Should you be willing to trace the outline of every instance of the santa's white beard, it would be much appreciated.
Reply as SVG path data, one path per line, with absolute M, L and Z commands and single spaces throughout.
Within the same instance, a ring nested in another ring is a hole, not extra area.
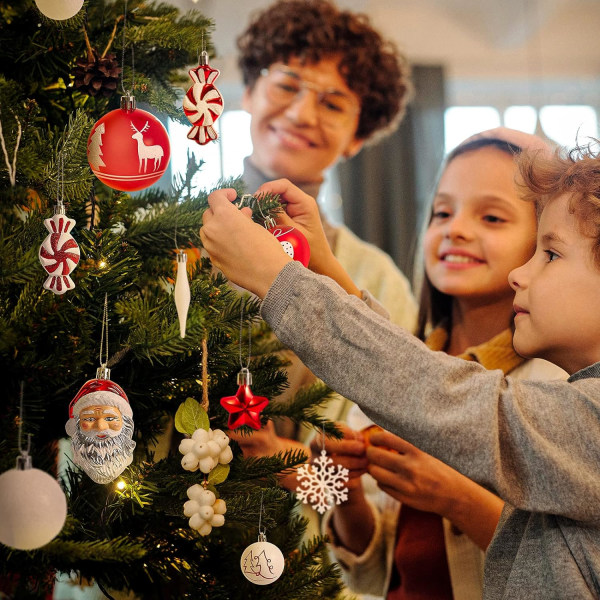
M 103 484 L 111 482 L 118 477 L 133 460 L 133 451 L 136 445 L 132 439 L 134 427 L 133 420 L 123 414 L 123 427 L 117 434 L 105 438 L 89 437 L 80 430 L 79 423 L 79 417 L 77 417 L 77 426 L 74 433 L 71 437 L 71 442 L 74 462 L 83 469 L 90 478 L 97 483 Z

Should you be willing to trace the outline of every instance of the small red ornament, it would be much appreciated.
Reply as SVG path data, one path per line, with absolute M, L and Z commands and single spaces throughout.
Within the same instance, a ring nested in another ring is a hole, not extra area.
M 188 90 L 183 101 L 183 109 L 188 119 L 193 126 L 188 133 L 187 138 L 195 140 L 199 145 L 204 145 L 218 138 L 218 134 L 212 126 L 224 110 L 223 99 L 219 91 L 213 84 L 219 75 L 219 70 L 211 68 L 208 64 L 208 54 L 203 50 L 199 67 L 189 70 L 190 77 L 194 83 Z
M 80 259 L 80 250 L 77 243 L 70 233 L 76 221 L 67 217 L 63 204 L 58 204 L 55 209 L 55 213 L 52 218 L 45 219 L 44 223 L 49 233 L 40 247 L 39 252 L 39 259 L 43 267 L 49 275 L 43 285 L 44 288 L 60 295 L 76 286 L 69 275 L 76 267 Z
M 132 96 L 122 96 L 121 101 L 121 108 L 112 111 L 99 119 L 93 127 L 88 140 L 87 151 L 89 165 L 97 178 L 111 188 L 124 191 L 134 191 L 146 188 L 155 183 L 166 171 L 170 157 L 170 146 L 167 131 L 160 121 L 150 113 L 141 109 L 136 109 L 135 100 Z
M 293 227 L 279 226 L 269 227 L 268 231 L 274 235 L 279 241 L 284 251 L 292 258 L 307 267 L 310 259 L 310 246 L 305 236 L 297 229 Z
M 260 414 L 270 401 L 265 397 L 255 396 L 252 392 L 250 386 L 252 382 L 251 374 L 248 369 L 244 367 L 238 374 L 237 381 L 239 388 L 235 395 L 221 398 L 220 403 L 225 410 L 230 413 L 228 424 L 229 429 L 235 429 L 241 425 L 245 425 L 257 430 L 261 429 Z

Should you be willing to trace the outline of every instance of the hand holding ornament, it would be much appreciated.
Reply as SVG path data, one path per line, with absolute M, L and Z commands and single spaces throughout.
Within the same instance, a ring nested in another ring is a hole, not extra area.
M 239 209 L 231 203 L 237 198 L 237 190 L 225 188 L 211 193 L 208 198 L 209 206 L 204 213 L 200 236 L 204 247 L 209 254 L 214 266 L 220 269 L 228 279 L 262 298 L 280 271 L 292 258 L 283 252 L 279 241 L 262 226 L 252 221 L 250 208 Z
M 335 465 L 340 465 L 348 470 L 349 476 L 347 487 L 350 493 L 354 490 L 360 487 L 360 477 L 367 472 L 368 464 L 368 460 L 366 454 L 365 443 L 361 433 L 353 430 L 341 423 L 336 423 L 337 427 L 341 430 L 344 435 L 343 439 L 337 439 L 325 436 L 321 433 L 315 436 L 311 442 L 310 447 L 313 458 L 316 458 L 324 448 Z

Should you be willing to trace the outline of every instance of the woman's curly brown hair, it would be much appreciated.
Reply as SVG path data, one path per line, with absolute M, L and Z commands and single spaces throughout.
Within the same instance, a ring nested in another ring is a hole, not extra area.
M 376 132 L 386 129 L 392 130 L 401 120 L 412 92 L 409 64 L 391 41 L 386 41 L 372 26 L 367 15 L 340 10 L 327 0 L 280 0 L 256 16 L 237 41 L 240 52 L 239 63 L 246 86 L 253 87 L 260 75 L 261 70 L 277 62 L 286 62 L 294 56 L 306 63 L 314 63 L 334 55 L 340 55 L 339 71 L 349 87 L 360 99 L 361 111 L 356 137 L 365 140 L 369 138 Z
M 597 148 L 600 142 L 594 139 L 589 145 L 577 147 L 569 151 L 559 148 L 550 156 L 539 153 L 523 153 L 519 158 L 520 183 L 523 187 L 523 199 L 536 201 L 538 213 L 551 200 L 565 194 L 569 195 L 568 211 L 575 216 L 582 234 L 593 239 L 592 251 L 595 264 L 600 269 L 600 152 Z

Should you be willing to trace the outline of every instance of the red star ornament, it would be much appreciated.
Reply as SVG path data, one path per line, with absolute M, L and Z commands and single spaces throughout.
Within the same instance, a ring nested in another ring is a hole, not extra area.
M 225 410 L 230 413 L 228 424 L 229 429 L 235 429 L 240 426 L 245 425 L 258 430 L 261 428 L 260 415 L 269 402 L 268 398 L 254 395 L 250 387 L 251 381 L 251 374 L 245 367 L 238 375 L 237 380 L 239 387 L 235 395 L 221 398 L 220 403 Z

